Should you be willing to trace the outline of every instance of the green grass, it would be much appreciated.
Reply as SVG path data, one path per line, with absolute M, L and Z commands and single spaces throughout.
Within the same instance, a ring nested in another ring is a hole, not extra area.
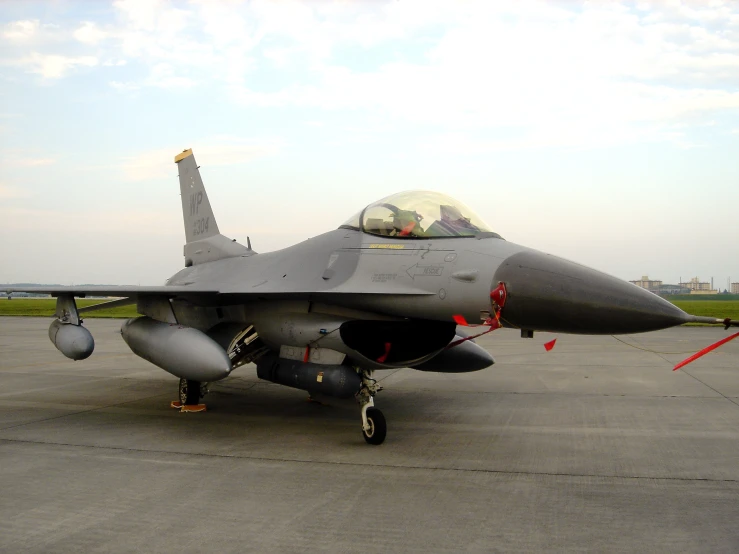
M 0 316 L 28 316 L 51 317 L 55 314 L 56 298 L 22 298 L 16 297 L 9 300 L 5 298 L 0 299 Z M 82 318 L 129 318 L 138 316 L 135 304 L 131 305 L 105 309 L 82 314 Z M 110 299 L 77 299 L 77 305 L 79 308 L 110 301 Z
M 718 295 L 708 294 L 703 295 L 697 294 L 692 295 L 668 295 L 663 297 L 673 303 L 685 301 L 692 302 L 714 302 L 735 301 L 739 301 L 739 294 L 722 294 Z
M 700 316 L 716 317 L 722 319 L 728 317 L 732 319 L 739 319 L 739 301 L 733 300 L 671 300 L 671 302 L 689 314 Z

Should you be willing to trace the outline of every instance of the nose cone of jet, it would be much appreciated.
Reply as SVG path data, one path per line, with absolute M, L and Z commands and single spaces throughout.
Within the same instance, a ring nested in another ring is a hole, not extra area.
M 550 255 L 535 251 L 524 251 L 513 255 L 504 260 L 495 273 L 494 283 L 504 281 L 508 296 L 501 314 L 506 323 L 525 329 L 585 334 L 618 334 L 644 332 L 666 328 L 681 324 L 688 320 L 688 314 L 656 295 L 634 285 L 593 269 Z

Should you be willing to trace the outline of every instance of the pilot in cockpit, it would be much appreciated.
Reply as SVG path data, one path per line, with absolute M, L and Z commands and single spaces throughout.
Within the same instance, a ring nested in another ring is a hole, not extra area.
M 402 237 L 407 236 L 421 237 L 426 235 L 420 223 L 424 216 L 413 210 L 402 210 L 395 208 L 396 210 L 393 216 L 393 229 L 390 234 L 390 236 L 398 236 Z
M 371 204 L 354 216 L 342 226 L 348 228 L 379 236 L 398 238 L 427 238 L 474 237 L 484 233 L 497 236 L 465 205 L 439 193 L 428 191 L 408 191 L 389 196 Z

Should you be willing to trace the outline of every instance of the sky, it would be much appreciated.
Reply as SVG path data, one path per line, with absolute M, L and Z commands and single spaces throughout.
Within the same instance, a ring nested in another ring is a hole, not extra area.
M 405 0 L 363 2 L 217 1 L 184 2 L 120 0 L 112 2 L 0 2 L 0 282 L 131 284 L 157 285 L 182 268 L 184 235 L 174 154 L 193 147 L 221 232 L 244 243 L 248 234 L 256 252 L 276 250 L 335 228 L 367 204 L 400 190 L 423 189 L 442 191 L 468 204 L 505 239 L 570 259 L 630 281 L 645 275 L 671 284 L 697 276 L 724 289 L 728 279 L 739 282 L 739 2 L 522 2 Z

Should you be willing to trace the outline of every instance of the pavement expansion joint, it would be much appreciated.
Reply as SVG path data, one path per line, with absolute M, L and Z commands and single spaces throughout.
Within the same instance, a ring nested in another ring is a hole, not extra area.
M 705 382 L 697 377 L 693 374 L 683 368 L 679 371 L 681 371 L 696 381 L 718 394 L 725 399 L 735 405 L 739 407 L 739 402 L 734 400 L 730 397 L 724 394 L 715 388 L 709 385 Z M 673 363 L 668 360 L 661 355 L 658 356 L 672 365 Z
M 620 393 L 591 393 L 575 392 L 553 391 L 521 391 L 467 390 L 443 389 L 443 394 L 497 395 L 528 395 L 533 396 L 537 395 L 546 396 L 605 397 L 653 398 L 671 398 L 692 399 L 721 400 L 726 399 L 731 400 L 732 397 L 728 397 L 709 387 L 722 397 L 697 395 L 693 394 L 687 395 L 651 395 Z M 434 393 L 438 393 L 440 389 L 428 388 L 414 388 L 412 392 Z M 406 391 L 409 389 L 394 387 L 387 392 L 397 392 Z
M 80 410 L 59 415 L 47 418 L 39 419 L 25 422 L 0 428 L 0 431 L 4 431 L 21 427 L 65 418 L 77 415 L 120 406 L 154 398 L 165 396 L 165 393 L 161 393 L 151 396 L 138 398 L 122 402 L 100 406 L 84 410 Z
M 301 464 L 313 464 L 333 466 L 366 467 L 384 469 L 394 469 L 424 471 L 442 471 L 464 473 L 475 473 L 509 475 L 580 478 L 599 478 L 604 479 L 691 482 L 739 483 L 739 479 L 727 479 L 704 477 L 675 477 L 640 475 L 614 475 L 594 473 L 576 473 L 507 470 L 482 468 L 458 468 L 452 467 L 370 463 L 338 461 L 296 459 L 279 457 L 252 456 L 240 454 L 225 454 L 176 451 L 125 447 L 93 445 L 33 440 L 0 438 L 0 443 L 27 444 L 53 446 L 150 454 L 163 454 L 177 456 L 187 456 L 199 458 L 211 458 L 230 459 Z

